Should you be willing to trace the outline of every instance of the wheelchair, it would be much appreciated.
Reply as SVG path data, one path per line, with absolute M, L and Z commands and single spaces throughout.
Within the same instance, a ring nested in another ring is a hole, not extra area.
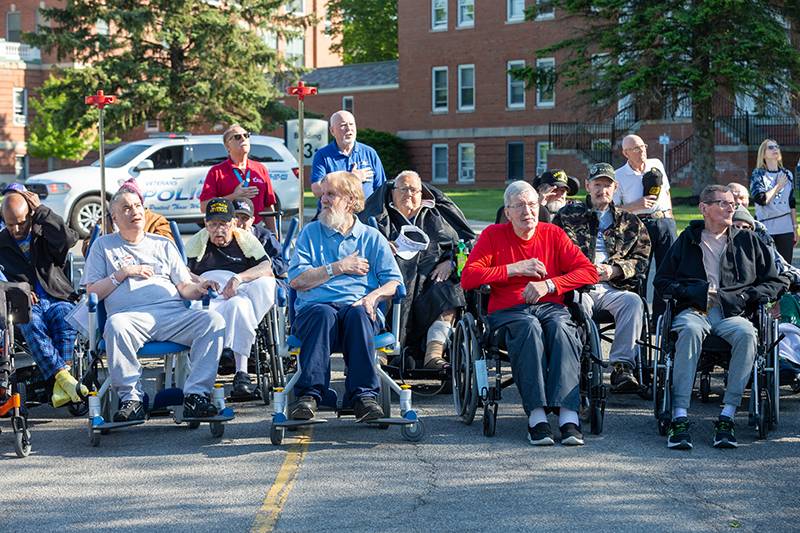
M 373 364 L 381 383 L 379 400 L 386 417 L 365 423 L 385 429 L 393 425 L 400 426 L 401 435 L 407 440 L 415 443 L 424 437 L 425 429 L 423 422 L 412 407 L 412 391 L 409 385 L 398 385 L 380 366 L 378 352 L 397 355 L 400 347 L 396 341 L 400 325 L 400 305 L 406 294 L 404 286 L 400 284 L 393 298 L 392 331 L 379 334 L 375 338 L 375 346 L 376 352 L 373 357 Z M 280 445 L 284 438 L 286 430 L 328 422 L 320 417 L 309 420 L 289 420 L 287 416 L 288 406 L 293 397 L 292 392 L 296 383 L 300 378 L 302 369 L 299 360 L 300 349 L 302 340 L 291 334 L 286 340 L 285 351 L 286 357 L 292 360 L 291 364 L 294 370 L 285 386 L 273 387 L 273 412 L 270 431 L 270 440 L 273 445 Z M 339 417 L 353 414 L 352 408 L 344 404 L 332 387 L 319 404 L 320 410 L 334 410 Z M 391 417 L 393 391 L 399 397 L 400 417 Z M 290 323 L 293 316 L 294 292 L 290 290 L 289 297 Z M 282 365 L 283 361 L 273 361 L 276 366 Z
M 486 285 L 467 293 L 468 307 L 456 325 L 451 353 L 453 402 L 456 416 L 466 425 L 470 425 L 474 420 L 478 407 L 482 407 L 483 434 L 488 437 L 495 436 L 498 408 L 498 403 L 502 398 L 502 390 L 513 384 L 514 380 L 510 375 L 509 358 L 500 335 L 501 329 L 491 331 L 488 324 L 488 303 L 490 288 Z M 608 389 L 603 382 L 603 370 L 606 365 L 602 359 L 599 333 L 595 324 L 586 314 L 578 299 L 583 296 L 574 290 L 567 299 L 567 306 L 578 327 L 582 342 L 580 365 L 580 376 L 581 420 L 589 422 L 591 433 L 597 435 L 602 433 Z
M 638 390 L 633 391 L 643 399 L 648 400 L 652 399 L 652 389 L 653 359 L 650 326 L 650 314 L 646 298 L 646 279 L 639 277 L 636 281 L 636 288 L 634 292 L 639 296 L 642 302 L 644 315 L 642 329 L 637 345 L 636 366 L 634 370 L 639 384 Z M 592 314 L 592 320 L 595 324 L 601 341 L 611 344 L 614 339 L 612 334 L 616 325 L 613 315 L 608 310 L 594 310 Z
M 22 458 L 27 457 L 31 450 L 31 434 L 28 427 L 26 407 L 24 401 L 24 390 L 20 391 L 20 385 L 15 375 L 14 340 L 14 326 L 15 322 L 25 323 L 29 318 L 30 308 L 30 286 L 26 284 L 17 284 L 7 283 L 0 269 L 0 338 L 0 417 L 9 418 L 14 440 L 14 447 L 17 457 Z
M 778 345 L 782 337 L 778 333 L 778 325 L 767 309 L 767 302 L 761 301 L 751 317 L 756 327 L 757 337 L 756 359 L 752 370 L 748 408 L 748 424 L 755 427 L 759 439 L 767 438 L 769 431 L 777 427 L 779 420 L 780 384 L 779 374 L 780 370 Z M 676 302 L 670 295 L 665 295 L 666 309 L 657 324 L 655 349 L 657 353 L 652 379 L 653 409 L 659 434 L 665 437 L 672 418 L 672 373 L 677 335 L 672 331 Z M 731 355 L 731 346 L 726 340 L 710 333 L 703 341 L 698 361 L 695 384 L 699 373 L 699 392 L 701 401 L 708 402 L 711 386 L 711 373 L 717 366 L 727 370 Z

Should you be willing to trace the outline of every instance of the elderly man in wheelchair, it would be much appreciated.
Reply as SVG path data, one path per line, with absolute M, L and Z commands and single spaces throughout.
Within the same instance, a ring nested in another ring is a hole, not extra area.
M 112 218 L 119 231 L 98 238 L 91 246 L 81 283 L 100 300 L 104 300 L 108 317 L 103 335 L 106 343 L 111 383 L 123 404 L 113 417 L 114 422 L 132 422 L 145 419 L 144 394 L 140 383 L 141 369 L 136 353 L 150 340 L 169 341 L 190 346 L 191 370 L 183 386 L 184 399 L 183 412 L 185 418 L 209 418 L 218 414 L 217 407 L 211 402 L 210 393 L 214 384 L 226 322 L 214 311 L 188 309 L 183 299 L 198 300 L 210 289 L 219 290 L 219 284 L 209 279 L 194 283 L 177 247 L 169 239 L 143 232 L 145 218 L 142 197 L 131 189 L 121 188 L 112 198 L 110 206 Z
M 647 269 L 651 245 L 649 235 L 646 228 L 639 218 L 629 213 L 615 208 L 612 201 L 617 184 L 613 167 L 605 162 L 591 166 L 586 185 L 589 195 L 585 203 L 577 202 L 566 206 L 555 215 L 553 223 L 563 228 L 570 238 L 595 265 L 600 281 L 584 298 L 590 314 L 606 311 L 613 317 L 615 333 L 609 356 L 613 369 L 611 376 L 611 390 L 615 392 L 635 392 L 640 388 L 634 373 L 637 363 L 637 350 L 636 341 L 640 336 L 644 322 L 645 306 L 640 295 L 635 292 L 640 286 Z
M 714 448 L 734 448 L 738 445 L 735 435 L 734 417 L 753 370 L 758 340 L 757 328 L 747 317 L 760 302 L 774 300 L 785 287 L 778 275 L 769 250 L 754 233 L 735 228 L 732 221 L 736 203 L 729 187 L 721 185 L 710 185 L 701 192 L 699 208 L 704 220 L 693 221 L 672 246 L 654 280 L 655 289 L 673 301 L 674 309 L 671 331 L 677 334 L 671 380 L 671 420 L 667 432 L 669 448 L 686 450 L 692 448 L 688 414 L 695 375 L 704 340 L 710 334 L 720 337 L 730 345 L 730 359 L 722 411 L 715 425 L 713 444 Z
M 580 361 L 582 346 L 577 327 L 564 303 L 565 293 L 598 281 L 597 270 L 561 228 L 551 224 L 538 222 L 539 196 L 531 184 L 517 180 L 507 187 L 504 194 L 505 213 L 509 223 L 491 225 L 482 232 L 462 272 L 462 285 L 466 291 L 487 284 L 491 286 L 488 321 L 492 332 L 501 329 L 511 362 L 512 373 L 528 417 L 528 441 L 534 445 L 553 445 L 555 440 L 545 410 L 557 408 L 562 445 L 580 445 L 584 443 L 578 414 L 580 407 Z
M 317 221 L 309 223 L 299 235 L 289 271 L 290 285 L 297 293 L 293 331 L 301 339 L 300 360 L 301 375 L 295 386 L 296 400 L 289 410 L 290 417 L 296 420 L 312 420 L 315 415 L 315 410 L 327 395 L 330 383 L 330 355 L 341 349 L 347 366 L 345 404 L 351 400 L 356 418 L 360 421 L 373 421 L 385 417 L 377 399 L 380 389 L 380 381 L 374 365 L 374 337 L 380 330 L 384 317 L 377 304 L 394 296 L 398 286 L 402 284 L 402 276 L 386 239 L 375 229 L 365 225 L 354 215 L 364 208 L 364 196 L 360 181 L 355 175 L 343 171 L 328 174 L 321 182 L 321 210 Z
M 257 327 L 274 303 L 276 286 L 270 258 L 259 240 L 253 233 L 236 227 L 235 216 L 235 207 L 232 201 L 224 198 L 216 198 L 209 201 L 206 207 L 205 227 L 193 236 L 185 245 L 188 262 L 194 281 L 211 280 L 223 287 L 220 297 L 211 300 L 210 309 L 222 315 L 226 323 L 223 353 L 232 351 L 236 370 L 233 381 L 232 397 L 248 398 L 253 394 L 253 387 L 248 371 L 248 359 L 256 334 Z

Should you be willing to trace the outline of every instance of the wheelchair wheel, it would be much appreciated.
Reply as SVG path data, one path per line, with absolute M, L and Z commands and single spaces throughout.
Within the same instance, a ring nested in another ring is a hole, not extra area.
M 478 404 L 477 384 L 474 372 L 474 359 L 478 350 L 478 345 L 474 335 L 476 329 L 474 320 L 471 314 L 466 313 L 457 324 L 454 332 L 451 368 L 453 399 L 456 414 L 464 424 L 469 425 L 474 419 Z
M 591 408 L 590 415 L 590 429 L 591 433 L 595 435 L 599 435 L 602 433 L 604 420 L 604 405 L 593 404 Z
M 31 442 L 30 433 L 27 427 L 27 423 L 23 417 L 15 417 L 13 424 L 14 430 L 14 446 L 16 454 L 20 459 L 26 457 L 30 454 L 31 448 Z
M 187 429 L 193 430 L 198 429 L 200 426 L 200 422 L 196 421 L 189 421 L 187 427 L 189 428 Z
M 282 444 L 283 439 L 285 435 L 285 428 L 272 426 L 270 430 L 270 440 L 272 444 L 277 446 Z
M 220 438 L 224 435 L 225 429 L 225 425 L 220 422 L 210 422 L 210 432 L 213 438 Z
M 418 419 L 414 423 L 407 425 L 401 426 L 401 435 L 407 440 L 411 442 L 418 442 L 424 437 L 425 433 L 425 428 L 422 420 Z
M 702 373 L 700 380 L 700 398 L 702 403 L 708 403 L 710 394 L 710 375 L 706 373 Z
M 483 435 L 489 437 L 493 437 L 496 432 L 496 428 L 498 405 L 497 403 L 493 403 L 484 405 L 483 422 Z
M 769 431 L 771 407 L 769 396 L 763 388 L 759 395 L 759 412 L 756 421 L 758 436 L 759 439 L 766 439 Z

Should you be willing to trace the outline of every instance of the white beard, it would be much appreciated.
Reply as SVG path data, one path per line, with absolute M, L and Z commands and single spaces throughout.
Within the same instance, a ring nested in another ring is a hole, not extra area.
M 327 208 L 323 208 L 320 213 L 318 218 L 321 223 L 327 227 L 343 234 L 343 229 L 348 226 L 348 225 L 351 220 L 352 215 L 346 212 L 340 212 Z
M 567 201 L 566 199 L 561 199 L 563 200 L 558 200 L 549 202 L 545 205 L 550 213 L 553 214 L 557 213 L 558 211 L 566 205 Z

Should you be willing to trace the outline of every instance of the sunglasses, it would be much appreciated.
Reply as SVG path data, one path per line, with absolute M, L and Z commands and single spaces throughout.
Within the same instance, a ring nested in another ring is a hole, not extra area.
M 767 149 L 772 150 L 780 150 L 780 146 L 776 144 L 769 144 L 771 145 L 767 145 Z
M 249 139 L 251 135 L 248 131 L 244 133 L 240 133 L 234 134 L 231 137 L 237 141 L 240 141 L 244 139 Z

